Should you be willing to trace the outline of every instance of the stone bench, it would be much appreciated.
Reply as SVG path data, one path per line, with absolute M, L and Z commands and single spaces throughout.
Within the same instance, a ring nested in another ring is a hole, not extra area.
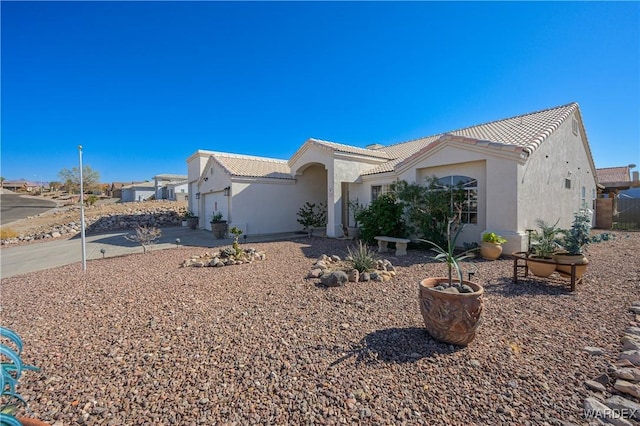
M 410 239 L 399 238 L 384 236 L 378 236 L 374 237 L 378 242 L 378 252 L 383 253 L 388 251 L 387 245 L 390 241 L 396 244 L 396 256 L 402 256 L 407 254 L 407 245 L 410 241 Z

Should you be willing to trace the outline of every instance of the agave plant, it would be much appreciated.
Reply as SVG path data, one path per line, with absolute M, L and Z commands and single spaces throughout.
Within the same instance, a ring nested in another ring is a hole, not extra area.
M 21 426 L 21 422 L 15 418 L 15 414 L 19 406 L 27 406 L 26 402 L 20 394 L 15 390 L 23 371 L 28 370 L 39 371 L 37 367 L 24 364 L 20 356 L 23 348 L 23 343 L 20 337 L 13 331 L 4 327 L 0 327 L 0 336 L 3 340 L 0 344 L 0 356 L 2 357 L 0 381 L 1 396 L 0 407 L 0 424 L 12 426 Z M 12 347 L 6 344 L 7 341 L 11 342 Z

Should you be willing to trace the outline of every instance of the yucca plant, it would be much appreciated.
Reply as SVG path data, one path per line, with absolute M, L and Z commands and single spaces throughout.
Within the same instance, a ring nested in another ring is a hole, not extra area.
M 0 424 L 12 426 L 21 426 L 21 422 L 15 418 L 15 414 L 21 405 L 26 407 L 27 403 L 19 393 L 17 393 L 16 388 L 23 371 L 28 370 L 39 371 L 37 367 L 24 364 L 21 358 L 23 343 L 20 337 L 13 331 L 4 327 L 0 327 L 0 336 L 3 340 L 0 344 L 0 356 L 2 356 L 0 382 L 1 393 L 0 410 Z M 11 342 L 11 346 L 5 343 Z
M 461 268 L 459 262 L 465 259 L 472 257 L 470 253 L 476 250 L 476 247 L 458 254 L 455 253 L 456 248 L 455 244 L 459 235 L 462 231 L 464 226 L 459 224 L 458 216 L 448 219 L 447 228 L 447 245 L 446 249 L 440 245 L 433 241 L 420 239 L 420 241 L 428 243 L 437 254 L 433 259 L 447 264 L 448 268 L 448 283 L 449 287 L 455 286 L 461 288 L 463 284 L 463 278 Z M 457 283 L 453 283 L 453 270 L 455 269 L 458 279 Z
M 374 269 L 376 262 L 378 258 L 375 252 L 370 250 L 368 246 L 360 241 L 357 248 L 351 249 L 351 247 L 348 247 L 348 254 L 347 261 L 351 263 L 352 267 L 357 270 L 361 273 Z

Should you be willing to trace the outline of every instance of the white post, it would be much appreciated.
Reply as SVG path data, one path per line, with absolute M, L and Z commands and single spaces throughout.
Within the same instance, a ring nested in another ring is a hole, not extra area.
M 82 146 L 80 145 L 78 146 L 79 154 L 79 160 L 80 174 L 79 172 L 80 180 L 80 196 L 81 218 L 81 234 L 82 256 L 82 267 L 83 271 L 86 271 L 86 252 L 85 229 L 84 202 L 83 191 L 83 176 L 82 153 Z

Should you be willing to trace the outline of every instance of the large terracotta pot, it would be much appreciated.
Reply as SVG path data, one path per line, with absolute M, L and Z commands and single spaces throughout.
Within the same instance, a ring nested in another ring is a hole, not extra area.
M 570 263 L 579 263 L 580 265 L 576 266 L 576 279 L 580 279 L 583 275 L 586 270 L 589 261 L 583 254 L 575 255 L 571 255 L 567 253 L 556 253 L 553 257 L 557 262 Z M 562 276 L 567 277 L 571 277 L 571 265 L 557 265 L 556 269 Z
M 194 230 L 197 229 L 199 222 L 199 221 L 198 217 L 190 217 L 186 219 L 189 227 Z
M 465 346 L 475 338 L 476 331 L 482 321 L 481 315 L 483 310 L 483 300 L 484 288 L 478 284 L 468 281 L 462 282 L 474 289 L 474 293 L 454 294 L 432 289 L 441 283 L 448 282 L 448 278 L 439 277 L 423 279 L 419 285 L 419 302 L 426 329 L 433 338 L 447 343 Z
M 544 278 L 548 277 L 555 272 L 557 267 L 555 263 L 553 263 L 553 259 L 549 258 L 548 259 L 540 258 L 549 261 L 549 263 L 537 262 L 532 260 L 532 261 L 527 260 L 527 266 L 529 270 L 533 275 Z M 536 259 L 536 256 L 531 256 L 532 259 Z
M 216 239 L 222 239 L 226 237 L 227 231 L 227 221 L 221 221 L 217 222 L 213 222 L 211 223 L 212 229 L 213 234 Z
M 480 253 L 481 257 L 487 260 L 494 260 L 498 259 L 502 252 L 502 245 L 497 243 L 487 242 L 481 242 Z

